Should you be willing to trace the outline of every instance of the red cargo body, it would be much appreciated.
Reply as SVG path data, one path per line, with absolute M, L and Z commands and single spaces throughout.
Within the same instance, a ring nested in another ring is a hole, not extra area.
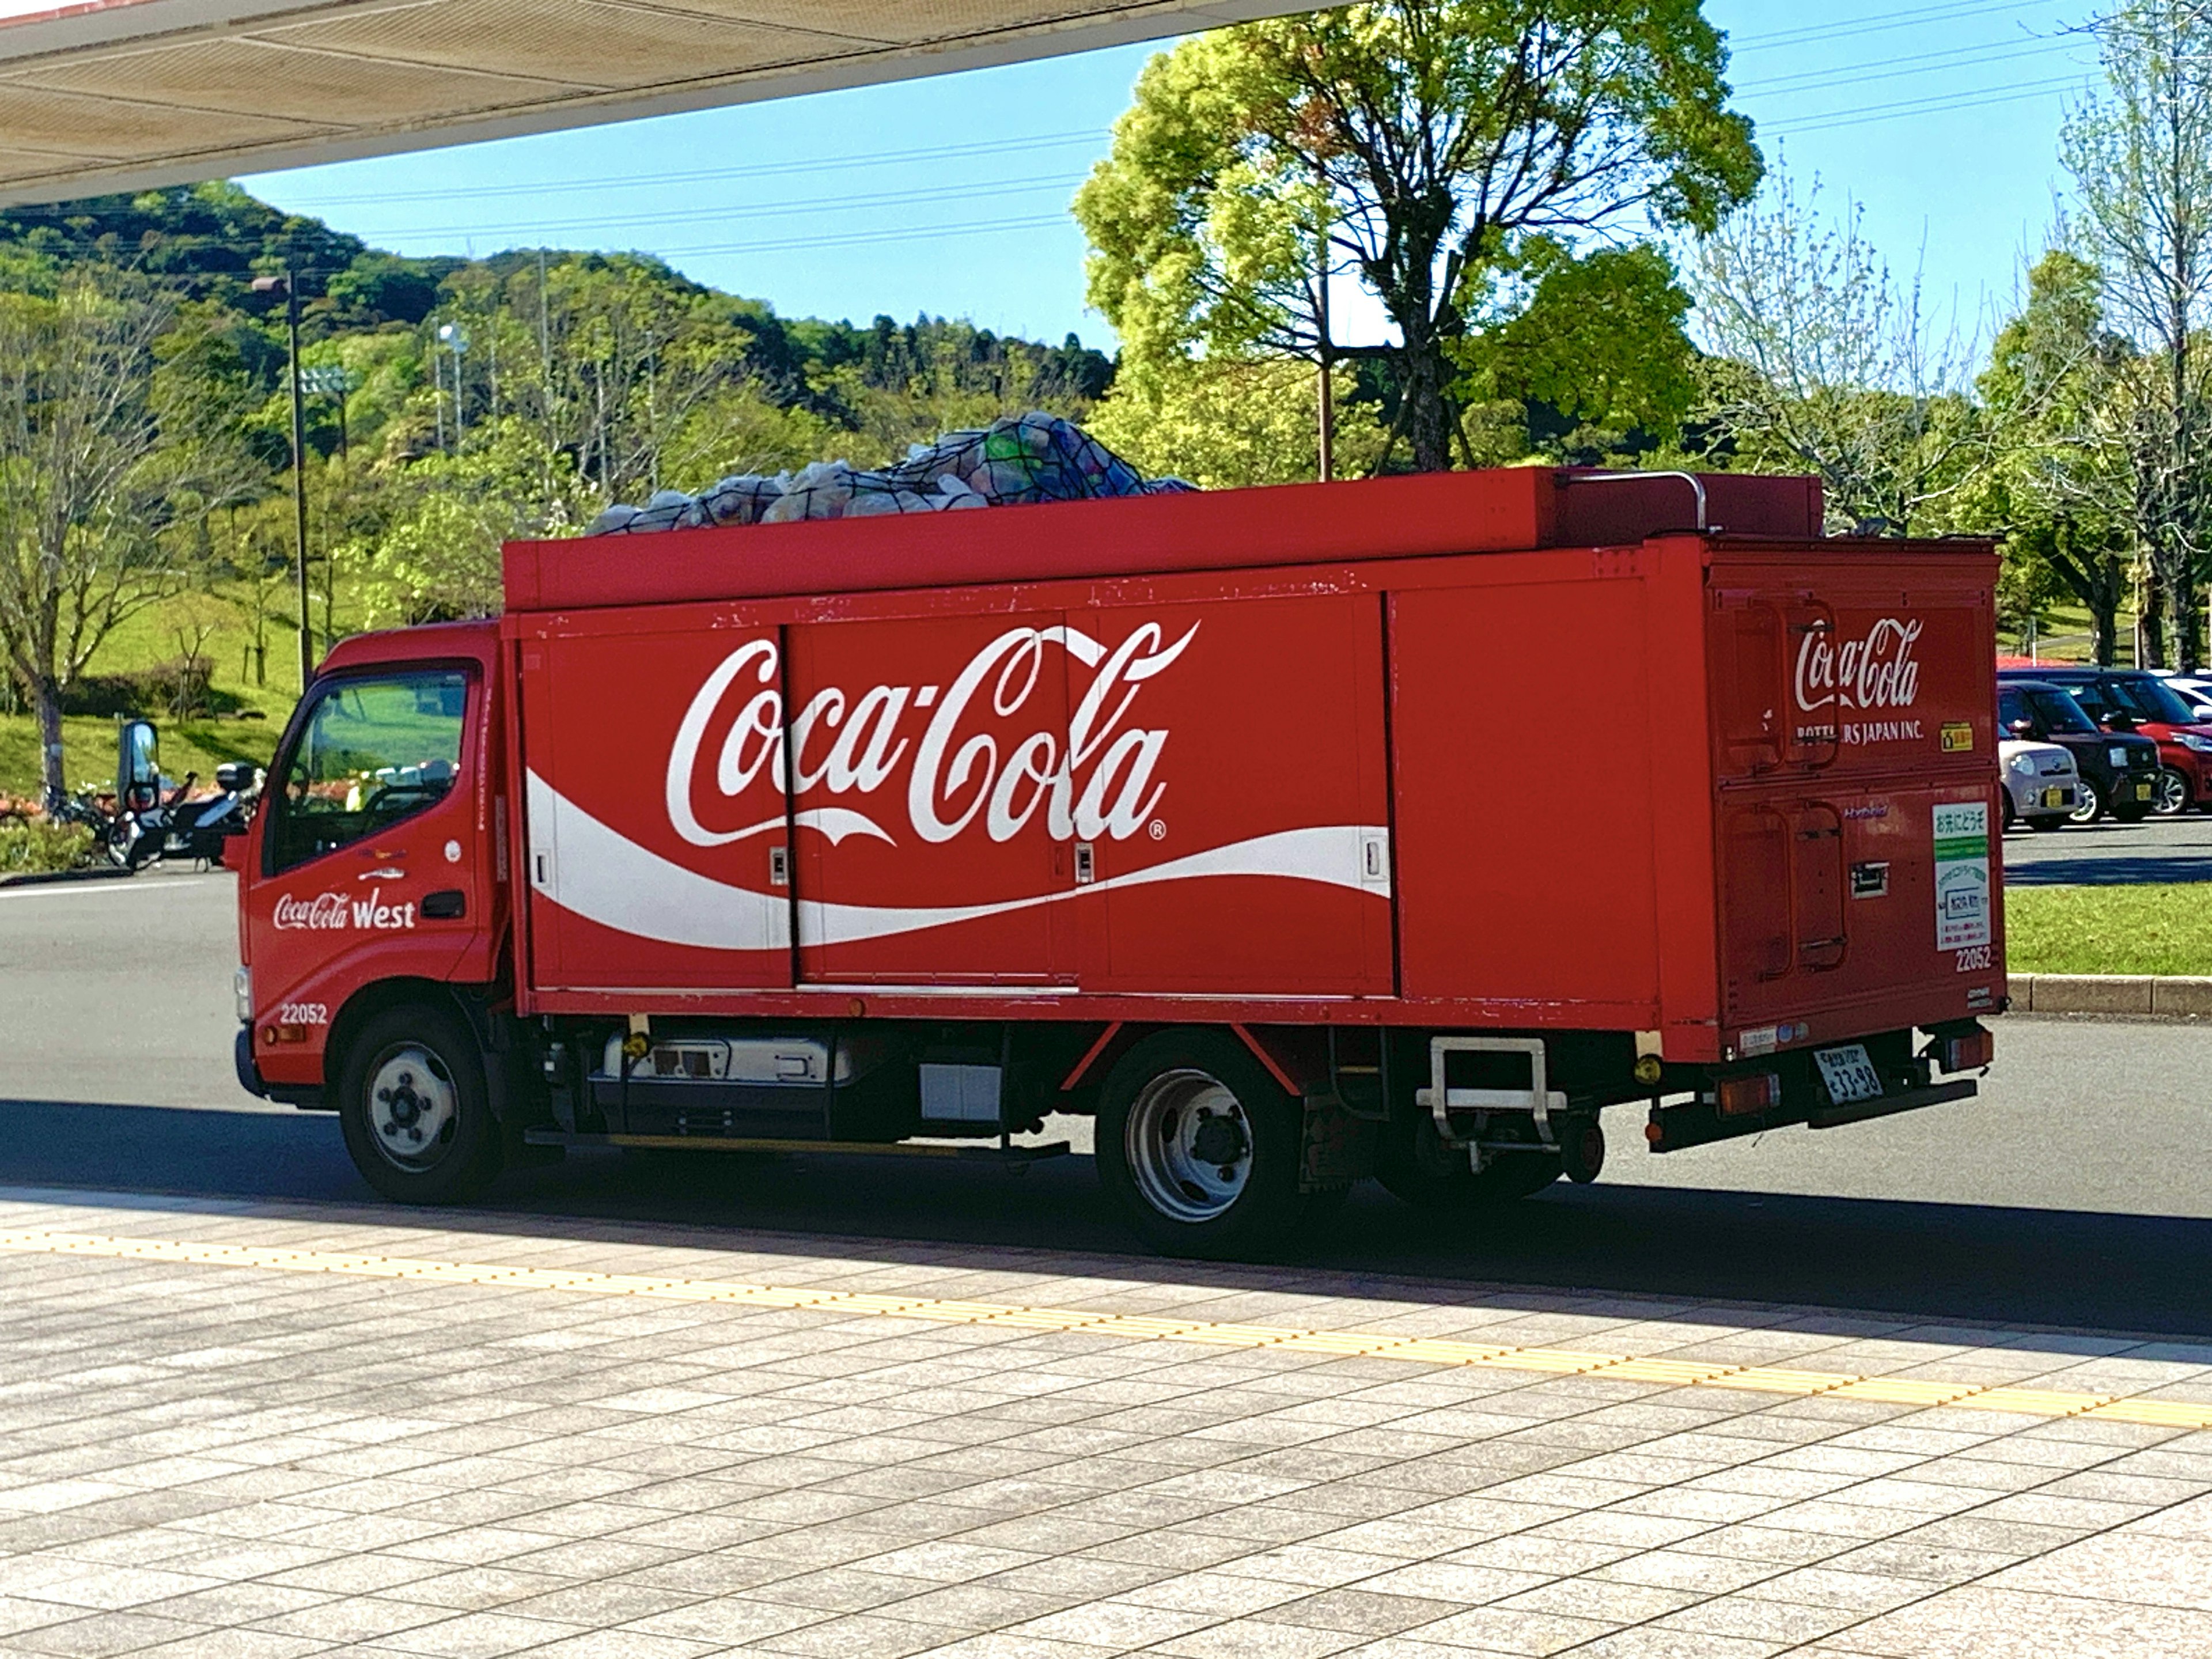
M 1984 855 L 1978 927 L 1939 920 L 1933 844 L 1937 806 L 1990 802 L 1990 557 L 1980 547 L 1661 536 L 1634 548 L 1397 557 L 1386 530 L 1363 557 L 1288 566 L 666 605 L 646 602 L 663 573 L 740 559 L 764 537 L 730 532 L 510 549 L 511 586 L 557 601 L 504 624 L 520 653 L 530 887 L 529 1007 L 803 1014 L 861 995 L 873 1013 L 1162 1018 L 1203 996 L 1218 1018 L 1663 1030 L 1666 1057 L 1716 1061 L 1786 1024 L 1803 1043 L 1991 1008 L 2002 990 L 1995 896 Z M 1063 530 L 1054 553 L 1111 568 L 1120 517 L 1172 526 L 1176 499 L 1007 514 Z M 903 522 L 806 526 L 817 580 L 836 580 L 836 556 L 896 558 Z M 1266 549 L 1265 520 L 1316 492 L 1292 488 L 1245 496 L 1251 546 Z M 1413 482 L 1429 497 L 1480 497 L 1480 477 Z M 559 608 L 571 570 L 586 596 L 635 602 Z
M 399 978 L 459 986 L 484 1048 L 541 1054 L 562 1133 L 573 1139 L 603 1096 L 632 1104 L 631 1052 L 660 1079 L 659 1030 L 692 1032 L 694 1079 L 740 1062 L 712 1033 L 827 1031 L 830 1068 L 862 1030 L 908 1032 L 920 1065 L 998 1032 L 1000 1084 L 1022 1073 L 1021 1033 L 1072 1103 L 1111 1113 L 1156 1032 L 1233 1032 L 1259 1083 L 1306 1103 L 1305 1187 L 1316 1185 L 1316 1114 L 1423 1123 L 1480 1174 L 1499 1104 L 1526 1095 L 1530 1149 L 1578 1171 L 1546 1115 L 1649 1097 L 1658 1150 L 1785 1121 L 1836 1122 L 1971 1093 L 1931 1076 L 1987 1057 L 1975 1017 L 2002 1007 L 2002 914 L 1994 851 L 1993 555 L 1984 544 L 1822 540 L 1810 481 L 1663 477 L 1615 481 L 1534 470 L 508 547 L 501 623 L 349 641 L 324 668 L 331 684 L 429 660 L 465 666 L 470 697 L 455 795 L 386 833 L 280 871 L 265 812 L 248 850 L 241 924 L 256 1022 L 241 1042 L 241 1077 L 309 1103 L 354 1057 L 337 1053 Z M 374 868 L 392 903 L 465 885 L 465 923 L 314 932 L 298 919 Z M 1445 1072 L 1458 1048 L 1534 1054 L 1528 1082 L 1465 1095 Z M 1855 1091 L 1830 1047 L 1863 1041 L 1884 1079 Z M 1200 1162 L 1259 1140 L 1217 1130 Z M 993 1133 L 1028 1114 L 994 1105 Z

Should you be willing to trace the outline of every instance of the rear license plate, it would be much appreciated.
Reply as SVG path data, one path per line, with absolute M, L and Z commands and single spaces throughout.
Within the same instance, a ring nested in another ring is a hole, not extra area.
M 2152 786 L 2148 782 L 2138 782 L 2135 787 L 2135 798 L 2139 800 L 2147 801 L 2152 798 Z
M 1815 1051 L 1814 1056 L 1832 1101 L 1838 1106 L 1880 1097 L 1884 1091 L 1882 1083 L 1863 1044 L 1850 1044 Z

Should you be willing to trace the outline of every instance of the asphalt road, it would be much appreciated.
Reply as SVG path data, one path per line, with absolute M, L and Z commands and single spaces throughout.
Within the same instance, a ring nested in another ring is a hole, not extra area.
M 2133 825 L 2108 822 L 2041 832 L 2018 826 L 2002 838 L 2006 878 L 2010 884 L 2124 883 L 2184 883 L 2212 881 L 2212 815 L 2195 811 L 2169 819 L 2148 819 Z
M 1614 1118 L 1614 1158 L 1603 1179 L 1472 1221 L 1420 1215 L 1364 1187 L 1330 1230 L 1303 1245 L 1297 1261 L 1332 1269 L 1899 1311 L 1954 1318 L 2212 1336 L 2212 1026 L 2008 1018 L 1999 1025 L 1998 1063 L 1978 1101 L 1835 1131 L 1795 1130 L 1658 1158 L 1644 1152 L 1632 1114 Z M 373 1198 L 347 1163 L 333 1119 L 257 1103 L 238 1091 L 229 1067 L 234 935 L 229 878 L 155 872 L 133 881 L 0 891 L 0 1187 L 366 1202 Z M 1127 1253 L 1130 1242 L 1097 1194 L 1087 1158 L 1072 1157 L 1023 1171 L 836 1158 L 703 1158 L 672 1170 L 593 1154 L 503 1177 L 472 1223 L 542 1233 L 575 1216 L 746 1226 L 750 1249 L 781 1235 L 800 1254 L 830 1234 L 881 1241 L 872 1248 L 919 1259 L 946 1242 Z M 1188 1281 L 1206 1268 L 1129 1256 L 1121 1270 Z

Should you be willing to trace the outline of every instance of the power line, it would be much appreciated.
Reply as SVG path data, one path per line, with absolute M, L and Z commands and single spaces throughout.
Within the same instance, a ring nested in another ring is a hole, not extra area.
M 1978 64 L 2003 63 L 2078 48 L 2080 40 L 2062 36 L 1999 49 L 1986 45 L 1820 69 L 1775 78 L 1744 82 L 1735 89 L 1741 94 L 1768 94 L 1820 90 L 1834 86 L 1852 84 L 1863 77 L 1878 73 L 1882 80 L 1895 80 L 1907 76 L 1952 71 L 1962 58 Z
M 1844 24 L 1818 25 L 1729 38 L 1731 52 L 1770 51 L 1810 42 L 1844 39 L 1993 14 L 2012 13 L 2035 9 L 2043 0 L 1954 0 L 1954 3 L 1911 8 L 1855 19 Z
M 574 178 L 538 183 L 486 185 L 458 192 L 450 188 L 363 193 L 321 198 L 326 207 L 421 201 L 445 201 L 462 193 L 471 199 L 508 196 L 536 196 L 613 188 L 662 186 L 714 180 L 793 176 L 885 164 L 927 161 L 1098 143 L 1108 135 L 1102 130 L 1020 137 L 916 149 L 911 149 L 780 164 L 626 175 Z
M 1985 94 L 1961 95 L 1952 94 L 1867 106 L 1860 110 L 1827 113 L 1766 124 L 1765 130 L 1785 135 L 1834 130 L 1919 115 L 1931 115 L 1980 108 L 2045 95 L 2054 91 L 2081 87 L 2083 76 L 2075 75 L 1990 89 Z
M 526 221 L 504 224 L 468 223 L 446 226 L 385 228 L 379 234 L 392 237 L 468 234 L 493 236 L 555 234 L 566 231 L 587 232 L 688 223 L 714 216 L 696 207 L 677 211 L 566 221 Z M 872 194 L 863 203 L 845 197 L 827 202 L 819 198 L 743 205 L 742 215 L 747 220 L 814 213 L 857 206 L 913 205 L 953 200 L 972 200 L 976 192 L 972 186 L 962 185 L 911 191 Z M 1081 181 L 1082 174 L 1060 174 L 992 183 L 990 194 L 1001 197 L 1069 188 Z

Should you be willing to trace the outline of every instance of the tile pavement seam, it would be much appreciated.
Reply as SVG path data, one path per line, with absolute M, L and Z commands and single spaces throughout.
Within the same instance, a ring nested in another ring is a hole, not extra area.
M 1948 1407 L 2062 1419 L 2078 1416 L 2183 1429 L 2212 1429 L 2212 1404 L 1770 1366 L 1722 1364 L 1532 1346 L 1471 1343 L 1370 1333 L 1231 1323 L 933 1297 L 783 1287 L 761 1284 L 463 1262 L 372 1254 L 223 1244 L 28 1229 L 0 1233 L 0 1251 L 412 1281 L 901 1318 L 1247 1349 L 1261 1348 L 1457 1367 L 1471 1366 L 1788 1395 L 1853 1398 L 1924 1407 Z
M 2084 1470 L 2076 1469 L 2057 1468 L 2051 1476 L 2049 1481 L 2041 1484 L 2046 1485 L 2069 1478 L 2072 1475 L 2087 1472 Z M 1727 1522 L 1717 1523 L 1713 1526 L 1699 1529 L 1698 1532 L 1693 1533 L 1689 1536 L 1703 1536 L 1716 1532 L 1726 1530 Z M 2090 1466 L 2091 1469 L 2102 1466 L 2118 1459 L 2124 1458 L 2130 1454 L 2131 1449 L 2116 1452 L 2112 1458 L 2102 1459 L 2096 1464 Z M 1855 1424 L 1848 1424 L 1839 1426 L 1836 1431 L 1837 1437 L 1850 1432 L 1864 1425 Z M 1861 1547 L 1860 1541 L 1855 1540 L 1843 1547 L 1838 1553 L 1847 1553 L 1851 1550 Z M 1590 1408 L 1592 1412 L 1603 1411 L 1611 1402 L 1594 1402 Z M 1613 1507 L 1613 1503 L 1594 1506 L 1590 1512 L 1595 1512 Z M 1332 1353 L 1322 1358 L 1321 1363 L 1326 1364 L 1328 1360 L 1346 1356 Z M 1370 1575 L 1377 1576 L 1387 1573 L 1395 1569 L 1387 1567 L 1378 1570 L 1378 1575 Z M 1867 1477 L 1868 1480 L 1877 1480 L 1885 1478 L 1883 1474 L 1876 1474 Z M 1999 1494 L 1997 1498 L 1993 1498 L 1989 1501 L 1993 1503 L 2000 1500 L 2003 1497 L 2012 1494 Z M 824 1613 L 824 1619 L 833 1619 L 840 1615 L 830 1613 Z M 1706 1597 L 1706 1601 L 1723 1598 L 1717 1597 Z M 2177 1498 L 2174 1502 L 2186 1502 L 2186 1498 Z M 1900 1603 L 1900 1606 L 1907 1606 L 1913 1605 L 1913 1602 Z M 817 1620 L 808 1620 L 809 1625 L 822 1621 Z M 1784 1568 L 1778 1571 L 1785 1572 L 1790 1569 Z M 1837 1489 L 1840 1491 L 1848 1491 L 1849 1487 Z M 1887 1403 L 1905 1403 L 1897 1401 L 1891 1401 Z M 1616 1502 L 1626 1502 L 1631 1500 L 1624 1499 Z M 1926 1598 L 1915 1598 L 1916 1601 Z M 1853 1621 L 1854 1625 L 1864 1621 Z M 1917 1460 L 1923 1462 L 1929 1461 L 1926 1459 Z M 1861 1483 L 1853 1481 L 1854 1486 Z M 1909 1535 L 1901 1533 L 1899 1536 Z M 1992 1571 L 2002 1571 L 2000 1569 L 1992 1569 Z M 1931 1592 L 1932 1595 L 1939 1592 Z M 991 1523 L 986 1522 L 986 1525 Z M 1003 1625 L 999 1628 L 1004 1628 Z M 1020 1622 L 1017 1620 L 1013 1622 Z
M 1920 1606 L 1967 1586 L 1976 1584 L 2035 1559 L 2046 1551 L 2008 1560 L 1954 1583 L 1934 1583 L 1924 1595 L 1914 1596 L 1893 1607 L 1863 1613 L 1820 1635 L 1790 1643 L 1778 1650 L 1774 1658 L 1821 1647 L 1845 1633 L 1911 1607 Z M 1936 1525 L 1971 1516 L 1979 1510 L 2017 1497 L 2031 1494 L 2083 1474 L 2094 1472 L 2136 1455 L 2142 1449 L 2132 1446 L 2116 1447 L 2112 1455 L 2079 1469 L 2062 1468 L 2054 1470 L 2050 1479 L 2019 1491 L 1994 1493 L 1985 1503 L 1935 1518 L 1877 1540 L 1855 1540 L 1821 1561 L 1832 1560 L 1875 1542 L 1893 1542 L 1909 1539 L 1923 1527 Z M 1558 1650 L 1564 1655 L 1602 1641 L 1612 1641 L 1626 1632 L 1656 1625 L 1659 1620 L 1686 1611 L 1691 1607 L 1705 1607 L 1724 1602 L 1748 1589 L 1786 1577 L 1790 1573 L 1821 1564 L 1818 1562 L 1780 1565 L 1775 1572 L 1729 1590 L 1705 1596 L 1682 1608 L 1624 1623 L 1601 1635 Z M 2198 1499 L 2202 1492 L 2179 1497 L 2146 1511 L 2130 1522 L 2143 1520 Z M 2087 1537 L 2101 1536 L 2118 1529 L 2119 1522 L 2084 1534 Z M 1731 1523 L 1722 1522 L 1710 1528 L 1708 1532 L 1724 1532 Z M 1853 1488 L 1847 1486 L 1825 1496 L 1830 1499 Z M 2051 1549 L 2066 1547 L 2082 1540 L 2075 1539 Z M 1867 1480 L 1877 1480 L 1888 1476 L 1871 1475 Z M 1814 1603 L 1792 1603 L 1815 1607 Z M 1607 1505 L 1588 1512 L 1601 1512 Z M 1941 1461 L 1937 1456 L 1923 1462 Z M 1867 1483 L 1853 1482 L 1854 1486 Z

